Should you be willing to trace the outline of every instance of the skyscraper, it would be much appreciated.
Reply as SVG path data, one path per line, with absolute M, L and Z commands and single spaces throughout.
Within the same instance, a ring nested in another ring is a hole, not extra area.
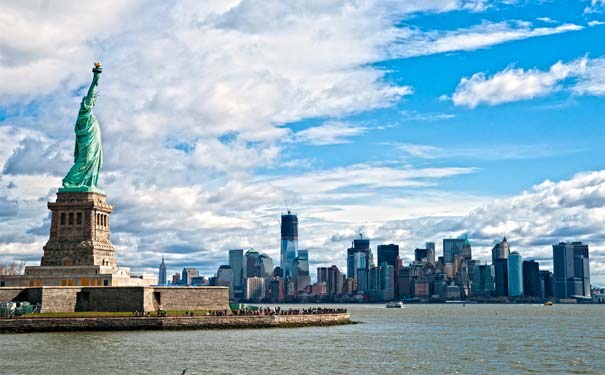
M 239 289 L 241 290 L 243 286 L 243 249 L 234 249 L 229 251 L 229 265 L 231 266 L 233 275 L 233 280 L 232 285 L 235 290 Z
M 427 251 L 427 263 L 431 265 L 435 265 L 435 242 L 426 242 L 425 247 Z
M 545 270 L 539 270 L 540 290 L 540 297 L 545 298 L 549 298 L 553 297 L 553 279 L 552 272 Z
M 164 256 L 162 256 L 162 261 L 160 265 L 159 270 L 158 285 L 167 285 L 167 269 L 164 260 Z
M 256 259 L 256 265 L 255 263 L 256 272 L 256 276 L 266 278 L 270 278 L 273 270 L 274 269 L 273 262 L 272 258 L 265 254 L 260 254 Z
M 525 296 L 532 297 L 541 297 L 541 292 L 539 270 L 539 263 L 534 260 L 524 260 L 523 263 L 523 287 Z
M 508 292 L 509 296 L 514 297 L 518 297 L 523 296 L 524 292 L 523 287 L 523 263 L 522 256 L 517 252 L 513 252 L 509 254 L 508 261 Z
M 368 291 L 368 280 L 370 264 L 370 239 L 364 238 L 360 233 L 360 238 L 353 241 L 352 247 L 347 250 L 347 277 L 355 279 L 357 283 L 358 290 L 363 291 Z
M 553 246 L 553 266 L 554 270 L 553 274 L 554 278 L 554 296 L 558 298 L 569 298 L 573 293 L 572 291 L 568 291 L 568 282 L 570 278 L 573 283 L 574 273 L 574 246 L 571 244 L 563 242 Z
M 588 245 L 580 242 L 574 242 L 568 243 L 562 242 L 553 246 L 554 290 L 554 296 L 558 298 L 570 298 L 576 295 L 587 297 L 591 296 L 590 289 L 589 252 Z
M 472 294 L 474 296 L 487 296 L 485 297 L 493 296 L 495 292 L 494 269 L 493 265 L 477 265 L 473 271 Z
M 377 249 L 378 257 L 378 263 L 380 266 L 384 262 L 396 268 L 397 264 L 397 260 L 399 256 L 399 246 L 395 244 L 384 244 L 382 245 L 378 245 Z
M 288 210 L 287 214 L 281 214 L 281 234 L 280 267 L 284 273 L 283 277 L 291 276 L 291 271 L 292 263 L 297 256 L 298 246 L 298 219 L 296 214 L 292 214 L 290 210 Z
M 256 301 L 258 302 L 265 298 L 265 279 L 258 277 L 250 277 L 246 279 L 246 300 L 252 301 Z
M 297 291 L 301 291 L 309 285 L 311 284 L 309 272 L 309 265 L 308 250 L 299 250 L 298 255 L 295 259 L 293 263 L 292 272 L 295 285 Z
M 582 295 L 585 297 L 590 297 L 591 295 L 590 277 L 589 262 L 589 252 L 588 245 L 580 242 L 573 242 L 574 250 L 574 277 L 580 279 L 582 284 L 582 292 L 577 295 Z
M 445 263 L 453 263 L 456 256 L 462 254 L 462 250 L 466 239 L 443 239 L 443 255 Z
M 502 241 L 494 246 L 492 250 L 492 262 L 495 266 L 496 260 L 497 259 L 507 259 L 509 255 L 510 251 L 510 247 L 505 236 Z
M 258 277 L 259 275 L 257 272 L 257 266 L 256 268 L 257 260 L 260 255 L 255 249 L 251 248 L 251 249 L 247 250 L 244 257 L 244 264 L 243 271 L 245 279 L 252 277 Z
M 500 297 L 504 296 L 508 296 L 508 259 L 500 258 L 496 258 L 494 263 L 495 283 L 495 295 Z

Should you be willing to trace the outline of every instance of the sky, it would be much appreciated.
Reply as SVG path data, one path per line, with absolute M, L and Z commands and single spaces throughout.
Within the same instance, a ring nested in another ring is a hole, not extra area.
M 605 1 L 486 1 L 482 0 L 336 1 L 116 1 L 89 2 L 0 0 L 0 261 L 22 260 L 36 266 L 48 237 L 50 216 L 45 203 L 53 199 L 73 161 L 74 125 L 80 101 L 90 83 L 92 62 L 104 63 L 95 113 L 102 128 L 104 161 L 99 183 L 116 209 L 111 218 L 112 238 L 119 264 L 139 273 L 155 273 L 163 255 L 171 274 L 192 265 L 209 277 L 228 260 L 228 249 L 252 247 L 279 260 L 279 216 L 289 207 L 299 216 L 299 248 L 309 249 L 311 269 L 334 264 L 345 270 L 346 249 L 361 231 L 373 244 L 398 243 L 404 264 L 412 259 L 414 249 L 434 240 L 441 255 L 441 239 L 469 235 L 475 259 L 489 261 L 492 246 L 506 236 L 513 250 L 552 269 L 552 245 L 564 240 L 589 242 L 592 284 L 605 286 L 605 152 Z

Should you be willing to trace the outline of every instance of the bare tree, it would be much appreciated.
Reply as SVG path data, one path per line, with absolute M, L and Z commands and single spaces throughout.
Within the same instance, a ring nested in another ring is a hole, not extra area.
M 14 262 L 9 263 L 7 262 L 0 262 L 0 275 L 18 275 L 23 274 L 26 263 L 25 261 L 17 262 L 12 261 Z

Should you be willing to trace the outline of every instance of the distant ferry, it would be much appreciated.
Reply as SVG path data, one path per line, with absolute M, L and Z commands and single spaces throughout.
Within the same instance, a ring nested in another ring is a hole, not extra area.
M 391 301 L 386 304 L 386 308 L 403 308 L 403 303 L 400 301 Z

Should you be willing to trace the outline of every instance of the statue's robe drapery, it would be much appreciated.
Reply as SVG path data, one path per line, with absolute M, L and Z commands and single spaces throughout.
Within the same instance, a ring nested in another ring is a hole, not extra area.
M 77 189 L 96 188 L 100 171 L 103 161 L 101 135 L 99 124 L 92 111 L 95 100 L 91 90 L 88 96 L 82 100 L 75 127 L 76 139 L 74 154 L 74 164 L 63 180 L 63 188 L 72 189 Z M 92 85 L 96 85 L 95 81 Z

